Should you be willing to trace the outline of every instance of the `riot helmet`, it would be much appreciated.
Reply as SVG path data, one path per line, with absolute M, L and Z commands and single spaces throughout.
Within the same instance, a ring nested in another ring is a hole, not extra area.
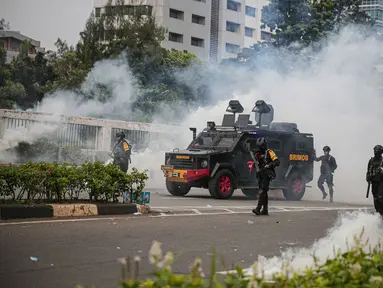
M 383 147 L 380 145 L 376 145 L 373 150 L 374 150 L 374 153 L 375 157 L 381 157 L 383 153 Z
M 260 150 L 261 152 L 265 152 L 267 149 L 267 140 L 265 138 L 261 137 L 262 138 L 258 138 L 256 141 L 256 145 Z
M 324 146 L 323 148 L 323 152 L 326 154 L 329 154 L 331 150 L 332 149 L 328 146 Z
M 126 137 L 124 132 L 122 131 L 120 131 L 116 133 L 116 137 L 118 142 L 122 141 L 125 137 Z

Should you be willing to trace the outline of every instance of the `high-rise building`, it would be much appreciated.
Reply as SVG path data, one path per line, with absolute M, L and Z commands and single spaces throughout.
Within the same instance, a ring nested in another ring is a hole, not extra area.
M 202 60 L 208 60 L 214 62 L 218 62 L 223 59 L 227 58 L 236 57 L 241 48 L 248 48 L 257 42 L 268 36 L 266 31 L 261 31 L 260 28 L 261 11 L 263 6 L 267 4 L 267 0 L 138 0 L 134 1 L 125 0 L 127 11 L 136 7 L 144 5 L 150 7 L 150 11 L 154 11 L 157 24 L 168 29 L 168 34 L 162 44 L 164 48 L 182 51 L 186 51 L 194 54 Z M 104 12 L 108 0 L 94 0 L 95 15 L 97 16 Z
M 383 27 L 383 0 L 363 0 L 361 5 L 360 7 L 367 12 L 370 16 L 370 17 L 376 21 L 376 26 L 381 27 Z

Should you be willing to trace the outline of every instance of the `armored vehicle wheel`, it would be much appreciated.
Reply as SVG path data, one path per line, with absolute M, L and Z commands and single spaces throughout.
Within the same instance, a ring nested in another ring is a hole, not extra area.
M 305 191 L 306 185 L 304 177 L 300 174 L 296 172 L 294 172 L 289 176 L 288 183 L 288 187 L 287 189 L 283 189 L 283 193 L 286 200 L 298 201 L 302 199 L 305 193 Z
M 180 183 L 168 181 L 168 179 L 166 179 L 166 187 L 169 193 L 175 196 L 185 196 L 190 191 L 191 187 L 190 185 L 184 183 Z
M 219 171 L 218 171 L 214 177 L 214 178 L 210 180 L 208 185 L 209 191 L 212 197 L 218 199 L 227 199 L 231 197 L 233 195 L 234 191 L 234 184 L 235 178 L 231 171 L 227 169 L 223 169 Z
M 254 199 L 258 199 L 259 191 L 259 189 L 242 189 L 242 193 L 249 198 Z

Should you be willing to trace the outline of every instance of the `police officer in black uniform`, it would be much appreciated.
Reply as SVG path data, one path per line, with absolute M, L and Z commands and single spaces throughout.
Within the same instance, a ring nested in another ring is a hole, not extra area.
M 129 165 L 130 162 L 131 164 L 131 148 L 128 141 L 124 138 L 126 137 L 124 132 L 122 131 L 116 133 L 117 142 L 113 150 L 114 160 L 115 162 L 120 168 L 124 173 L 127 173 Z
M 321 161 L 321 165 L 320 169 L 321 173 L 319 178 L 318 181 L 318 186 L 320 190 L 321 190 L 323 195 L 323 199 L 327 198 L 327 193 L 326 193 L 323 185 L 325 181 L 326 182 L 329 189 L 330 197 L 330 202 L 333 202 L 333 192 L 334 194 L 333 185 L 334 187 L 333 180 L 333 174 L 337 167 L 336 159 L 331 155 L 330 154 L 331 148 L 328 146 L 324 146 L 323 149 L 324 155 L 320 156 L 321 157 L 316 157 L 315 150 L 314 151 L 314 160 L 318 162 Z
M 258 138 L 256 143 L 258 150 L 255 155 L 255 159 L 258 163 L 260 170 L 257 174 L 259 189 L 259 195 L 258 204 L 256 208 L 251 211 L 257 215 L 268 215 L 268 193 L 270 181 L 276 177 L 275 168 L 280 165 L 280 161 L 276 155 L 271 149 L 267 149 L 267 140 L 264 138 Z M 263 208 L 261 212 L 262 205 Z
M 374 201 L 374 205 L 376 212 L 383 214 L 383 156 L 382 158 L 383 151 L 383 147 L 380 145 L 376 145 L 374 148 L 374 156 L 369 160 L 367 169 L 366 178 L 367 182 L 371 183 L 372 192 Z

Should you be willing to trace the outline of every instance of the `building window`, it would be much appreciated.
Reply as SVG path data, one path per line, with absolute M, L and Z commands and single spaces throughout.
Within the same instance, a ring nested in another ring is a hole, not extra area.
M 100 17 L 101 13 L 101 8 L 95 8 L 95 17 Z
M 256 17 L 256 8 L 250 7 L 251 6 L 246 6 L 246 14 L 247 16 Z
M 194 46 L 200 47 L 204 47 L 204 39 L 197 38 L 195 37 L 191 37 L 191 45 Z
M 228 0 L 227 3 L 227 9 L 235 11 L 240 12 L 240 10 L 241 4 L 238 2 L 232 0 Z
M 248 37 L 253 37 L 253 34 L 255 29 L 247 27 L 245 27 L 245 36 Z
M 272 38 L 272 34 L 269 32 L 265 31 L 261 31 L 261 40 L 270 41 Z
M 235 22 L 226 21 L 226 31 L 235 32 L 233 33 L 238 33 L 240 28 L 240 24 L 234 23 Z
M 240 53 L 239 52 L 240 46 L 238 45 L 233 44 L 229 43 L 226 43 L 225 51 L 229 53 L 236 54 Z
M 0 39 L 0 47 L 7 49 L 6 48 L 5 43 L 6 43 L 4 39 Z
M 9 50 L 11 51 L 20 52 L 21 41 L 12 39 L 11 41 L 10 39 L 10 48 Z
M 183 35 L 181 34 L 170 32 L 169 33 L 169 41 L 181 43 L 183 43 Z
M 179 10 L 173 9 L 170 8 L 169 13 L 170 18 L 175 18 L 180 20 L 184 20 L 184 12 Z
M 205 17 L 193 14 L 192 15 L 192 23 L 200 24 L 201 25 L 205 25 Z

